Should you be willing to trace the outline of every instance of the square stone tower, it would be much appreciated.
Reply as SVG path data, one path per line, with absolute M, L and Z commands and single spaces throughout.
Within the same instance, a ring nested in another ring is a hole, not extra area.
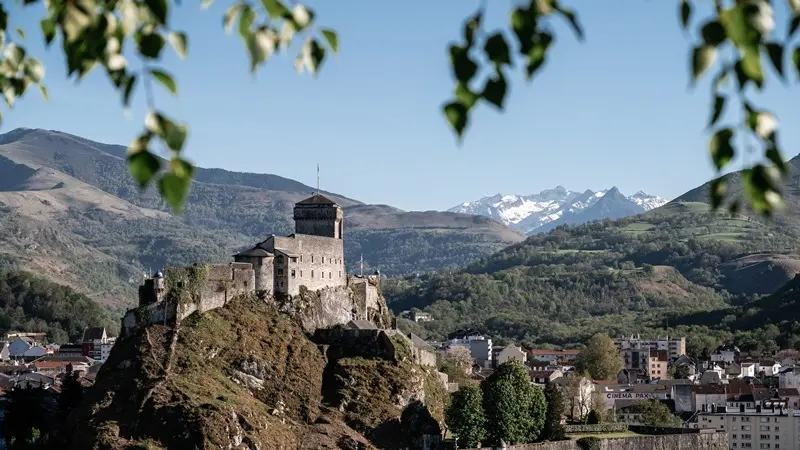
M 337 204 L 323 195 L 317 194 L 295 204 L 293 217 L 296 225 L 295 230 L 296 234 L 300 234 L 327 237 L 338 239 L 343 239 L 343 215 L 342 208 Z

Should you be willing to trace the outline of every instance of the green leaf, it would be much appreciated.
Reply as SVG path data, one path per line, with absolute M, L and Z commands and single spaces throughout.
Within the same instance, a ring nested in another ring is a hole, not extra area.
M 458 101 L 459 102 L 465 105 L 468 110 L 472 108 L 481 96 L 471 91 L 468 86 L 461 83 L 457 83 L 455 90 L 455 96 Z
M 133 178 L 140 188 L 145 188 L 153 178 L 160 168 L 160 162 L 158 158 L 150 152 L 145 149 L 144 150 L 129 154 L 127 159 L 129 171 Z
M 578 21 L 577 16 L 574 11 L 560 7 L 561 6 L 556 6 L 557 11 L 568 21 L 579 40 L 584 40 L 584 33 L 582 28 Z
M 511 64 L 510 53 L 510 49 L 503 36 L 499 31 L 488 38 L 484 47 L 488 59 L 497 65 L 506 64 L 506 65 Z
M 477 72 L 478 68 L 477 64 L 469 58 L 467 48 L 455 45 L 451 45 L 449 49 L 452 67 L 456 78 L 459 82 L 467 83 L 474 77 Z
M 711 204 L 713 211 L 720 207 L 728 190 L 728 185 L 727 181 L 724 177 L 720 177 L 712 180 L 710 187 L 711 187 Z
M 779 150 L 776 146 L 770 146 L 767 150 L 765 155 L 768 160 L 773 163 L 784 176 L 788 174 L 788 166 L 782 156 Z
M 338 54 L 339 48 L 338 36 L 335 31 L 328 29 L 320 29 L 320 31 L 323 36 L 333 52 Z
M 513 10 L 510 20 L 512 29 L 517 38 L 519 45 L 519 53 L 523 55 L 527 55 L 533 46 L 533 37 L 536 31 L 535 14 L 530 11 L 530 10 L 519 7 Z
M 147 58 L 154 59 L 158 58 L 165 44 L 164 38 L 159 33 L 153 33 L 140 35 L 137 42 L 138 46 L 138 50 L 141 55 Z
M 166 24 L 166 20 L 168 11 L 168 4 L 167 0 L 143 0 L 147 8 L 161 25 Z
M 742 61 L 740 60 L 734 64 L 734 72 L 736 76 L 737 82 L 739 86 L 739 90 L 741 91 L 745 88 L 747 83 L 750 81 L 744 71 L 742 67 Z
M 445 105 L 443 108 L 444 113 L 447 120 L 455 132 L 459 141 L 461 140 L 468 121 L 468 110 L 466 106 L 459 102 L 452 102 Z
M 245 39 L 250 35 L 251 28 L 255 21 L 256 15 L 255 11 L 248 5 L 243 5 L 241 13 L 239 17 L 238 30 L 241 37 Z
M 315 15 L 313 11 L 302 4 L 296 3 L 294 7 L 291 12 L 291 20 L 296 27 L 299 32 L 309 26 L 313 21 Z
M 791 40 L 791 39 L 796 31 L 800 25 L 800 14 L 795 14 L 792 18 L 789 25 L 787 36 L 787 41 Z
M 206 9 L 210 7 L 212 4 L 214 0 L 202 0 L 201 7 L 202 9 Z
M 715 47 L 725 41 L 726 37 L 725 29 L 719 21 L 714 20 L 706 23 L 701 29 L 701 34 L 705 43 L 706 44 Z
M 760 53 L 758 47 L 749 47 L 744 51 L 742 61 L 742 69 L 745 75 L 751 80 L 760 88 L 763 84 L 764 77 L 761 62 Z
M 726 99 L 726 97 L 719 95 L 715 95 L 712 116 L 709 123 L 709 128 L 716 124 L 719 119 L 723 113 Z
M 178 157 L 175 157 L 170 160 L 170 170 L 178 176 L 191 178 L 194 172 L 194 168 L 192 164 L 185 160 Z
M 159 112 L 150 112 L 145 119 L 145 126 L 148 131 L 160 137 L 169 148 L 176 152 L 180 152 L 185 142 L 188 132 L 187 128 L 183 125 L 176 124 Z
M 87 26 L 91 23 L 91 18 L 82 9 L 71 2 L 67 2 L 62 24 L 62 28 L 67 41 L 70 42 L 76 40 Z
M 702 45 L 694 48 L 692 58 L 692 73 L 693 81 L 696 81 L 714 62 L 717 55 L 717 51 L 715 47 L 707 45 Z
M 281 1 L 277 0 L 261 0 L 261 2 L 267 12 L 272 19 L 278 19 L 290 15 L 290 11 Z
M 188 40 L 187 35 L 183 32 L 169 32 L 168 39 L 173 48 L 180 58 L 185 59 L 187 54 L 187 50 Z
M 24 30 L 18 27 L 16 30 L 17 34 L 21 37 L 20 38 L 24 40 L 25 39 L 25 35 Z
M 464 26 L 464 38 L 468 45 L 469 46 L 473 45 L 475 34 L 479 28 L 482 20 L 482 15 L 483 11 L 479 10 L 474 16 L 470 17 L 465 21 Z
M 688 0 L 681 0 L 680 9 L 680 19 L 681 25 L 685 31 L 688 27 L 692 12 L 692 7 Z
M 712 137 L 709 144 L 709 151 L 715 166 L 718 171 L 721 170 L 731 162 L 735 154 L 735 150 L 732 146 L 731 141 L 734 135 L 734 130 L 730 128 L 725 128 L 716 132 Z
M 45 85 L 39 85 L 39 88 L 42 95 L 45 100 L 49 100 L 48 90 L 47 89 Z
M 170 172 L 162 175 L 158 182 L 158 188 L 159 192 L 168 205 L 172 207 L 175 212 L 180 212 L 182 208 L 185 199 L 188 194 L 191 182 L 191 178 L 175 174 Z
M 124 86 L 123 93 L 123 106 L 128 107 L 130 103 L 130 99 L 134 88 L 136 83 L 136 75 L 130 75 L 124 80 L 123 85 Z
M 54 20 L 50 18 L 46 18 L 41 21 L 40 25 L 45 41 L 45 42 L 48 47 L 56 36 L 56 24 Z
M 742 177 L 745 194 L 752 209 L 757 212 L 769 216 L 775 210 L 784 209 L 784 205 L 782 196 L 778 190 L 778 185 L 779 171 L 775 168 L 768 168 L 760 164 L 758 164 L 749 169 L 742 170 Z
M 223 18 L 223 26 L 226 33 L 230 33 L 232 28 L 233 22 L 237 16 L 244 6 L 242 3 L 236 3 L 229 7 L 226 12 Z
M 481 96 L 490 103 L 502 110 L 507 91 L 507 85 L 504 76 L 498 71 L 496 76 L 487 80 L 482 93 Z
M 766 50 L 772 64 L 778 74 L 782 77 L 784 77 L 783 60 L 783 47 L 780 43 L 774 42 L 769 42 L 765 44 Z
M 800 47 L 795 47 L 792 52 L 792 59 L 795 70 L 799 78 L 800 76 Z
M 719 17 L 728 37 L 738 48 L 742 49 L 748 47 L 757 46 L 761 38 L 759 31 L 754 28 L 748 18 L 748 12 L 745 10 L 753 5 L 748 6 L 747 2 L 737 2 L 734 6 L 722 12 Z
M 155 79 L 174 95 L 177 95 L 177 87 L 176 83 L 172 77 L 167 73 L 161 70 L 157 69 L 150 69 L 149 72 Z

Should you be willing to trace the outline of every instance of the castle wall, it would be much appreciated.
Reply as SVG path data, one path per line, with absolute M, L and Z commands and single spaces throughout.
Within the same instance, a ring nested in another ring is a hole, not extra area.
M 235 297 L 255 292 L 255 272 L 250 264 L 242 263 L 233 263 L 222 265 L 210 265 L 204 279 L 198 282 L 199 286 L 189 286 L 190 281 L 181 279 L 182 268 L 168 270 L 167 276 L 176 287 L 179 283 L 184 287 L 180 288 L 182 294 L 179 299 L 170 299 L 168 294 L 164 301 L 146 305 L 128 311 L 122 321 L 124 331 L 129 331 L 140 325 L 147 324 L 168 322 L 177 319 L 182 320 L 197 311 L 202 312 L 221 307 Z
M 306 205 L 297 204 L 294 209 L 294 216 L 296 233 L 308 235 L 323 236 L 331 238 L 342 239 L 343 235 L 343 214 L 341 208 L 326 204 Z
M 294 296 L 299 294 L 300 286 L 304 286 L 309 290 L 316 291 L 327 287 L 346 286 L 346 273 L 344 263 L 343 240 L 320 236 L 313 236 L 301 234 L 296 234 L 288 237 L 281 237 L 275 236 L 266 242 L 272 247 L 269 251 L 276 252 L 283 249 L 296 255 L 295 260 L 283 258 L 286 265 L 281 265 L 277 256 L 275 262 L 275 292 L 279 292 Z
M 693 450 L 697 449 L 710 450 L 727 450 L 729 446 L 728 434 L 723 432 L 715 432 L 711 433 L 681 434 L 621 438 L 599 439 L 599 450 L 638 450 L 642 449 L 655 450 Z M 584 450 L 577 440 L 564 440 L 531 444 L 513 445 L 508 446 L 505 450 Z M 470 450 L 494 450 L 490 447 Z
M 239 262 L 251 264 L 255 273 L 255 292 L 266 292 L 271 295 L 274 291 L 274 257 L 270 256 L 265 257 L 257 256 L 237 256 L 236 261 Z

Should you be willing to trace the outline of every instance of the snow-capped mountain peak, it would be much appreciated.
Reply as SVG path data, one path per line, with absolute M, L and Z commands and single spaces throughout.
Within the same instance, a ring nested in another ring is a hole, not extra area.
M 623 196 L 616 187 L 606 190 L 597 191 L 587 190 L 583 192 L 571 191 L 561 186 L 530 195 L 522 195 L 496 194 L 483 197 L 479 200 L 465 202 L 447 211 L 490 217 L 520 231 L 528 234 L 540 231 L 546 231 L 564 223 L 582 223 L 587 220 L 594 220 L 600 218 L 615 218 L 646 211 L 665 204 L 667 200 L 640 191 L 628 197 Z M 602 201 L 596 212 L 589 210 L 610 193 L 614 194 Z M 588 217 L 584 221 L 581 217 Z

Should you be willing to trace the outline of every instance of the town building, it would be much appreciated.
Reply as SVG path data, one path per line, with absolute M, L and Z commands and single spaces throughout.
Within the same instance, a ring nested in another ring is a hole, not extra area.
M 780 450 L 800 448 L 800 411 L 777 408 L 734 408 L 722 406 L 708 411 L 699 413 L 697 419 L 697 427 L 703 428 L 727 431 L 731 449 L 775 449 Z
M 538 349 L 532 349 L 530 352 L 532 358 L 542 361 L 554 362 L 559 361 L 574 361 L 582 351 L 578 350 L 560 350 Z
M 249 249 L 233 255 L 236 263 L 250 263 L 255 271 L 255 288 L 256 292 L 294 296 L 299 295 L 301 285 L 311 291 L 315 291 L 330 287 L 345 286 L 347 282 L 343 249 L 343 217 L 342 208 L 333 201 L 320 194 L 316 194 L 295 204 L 294 211 L 295 233 L 288 236 L 271 236 Z
M 520 348 L 512 344 L 500 348 L 494 355 L 495 356 L 493 359 L 496 366 L 498 366 L 508 361 L 513 360 L 519 361 L 522 365 L 526 362 L 527 358 L 527 353 Z
M 86 356 L 98 361 L 104 362 L 108 357 L 115 342 L 115 338 L 108 336 L 105 327 L 92 327 L 85 329 L 83 337 L 83 356 Z
M 673 360 L 686 353 L 686 342 L 685 338 L 675 339 L 670 339 L 669 337 L 652 339 L 643 339 L 638 335 L 635 336 L 625 337 L 614 339 L 614 342 L 621 356 L 625 362 L 625 368 L 632 369 L 645 368 L 649 362 L 650 356 L 650 350 L 665 351 L 667 361 Z

